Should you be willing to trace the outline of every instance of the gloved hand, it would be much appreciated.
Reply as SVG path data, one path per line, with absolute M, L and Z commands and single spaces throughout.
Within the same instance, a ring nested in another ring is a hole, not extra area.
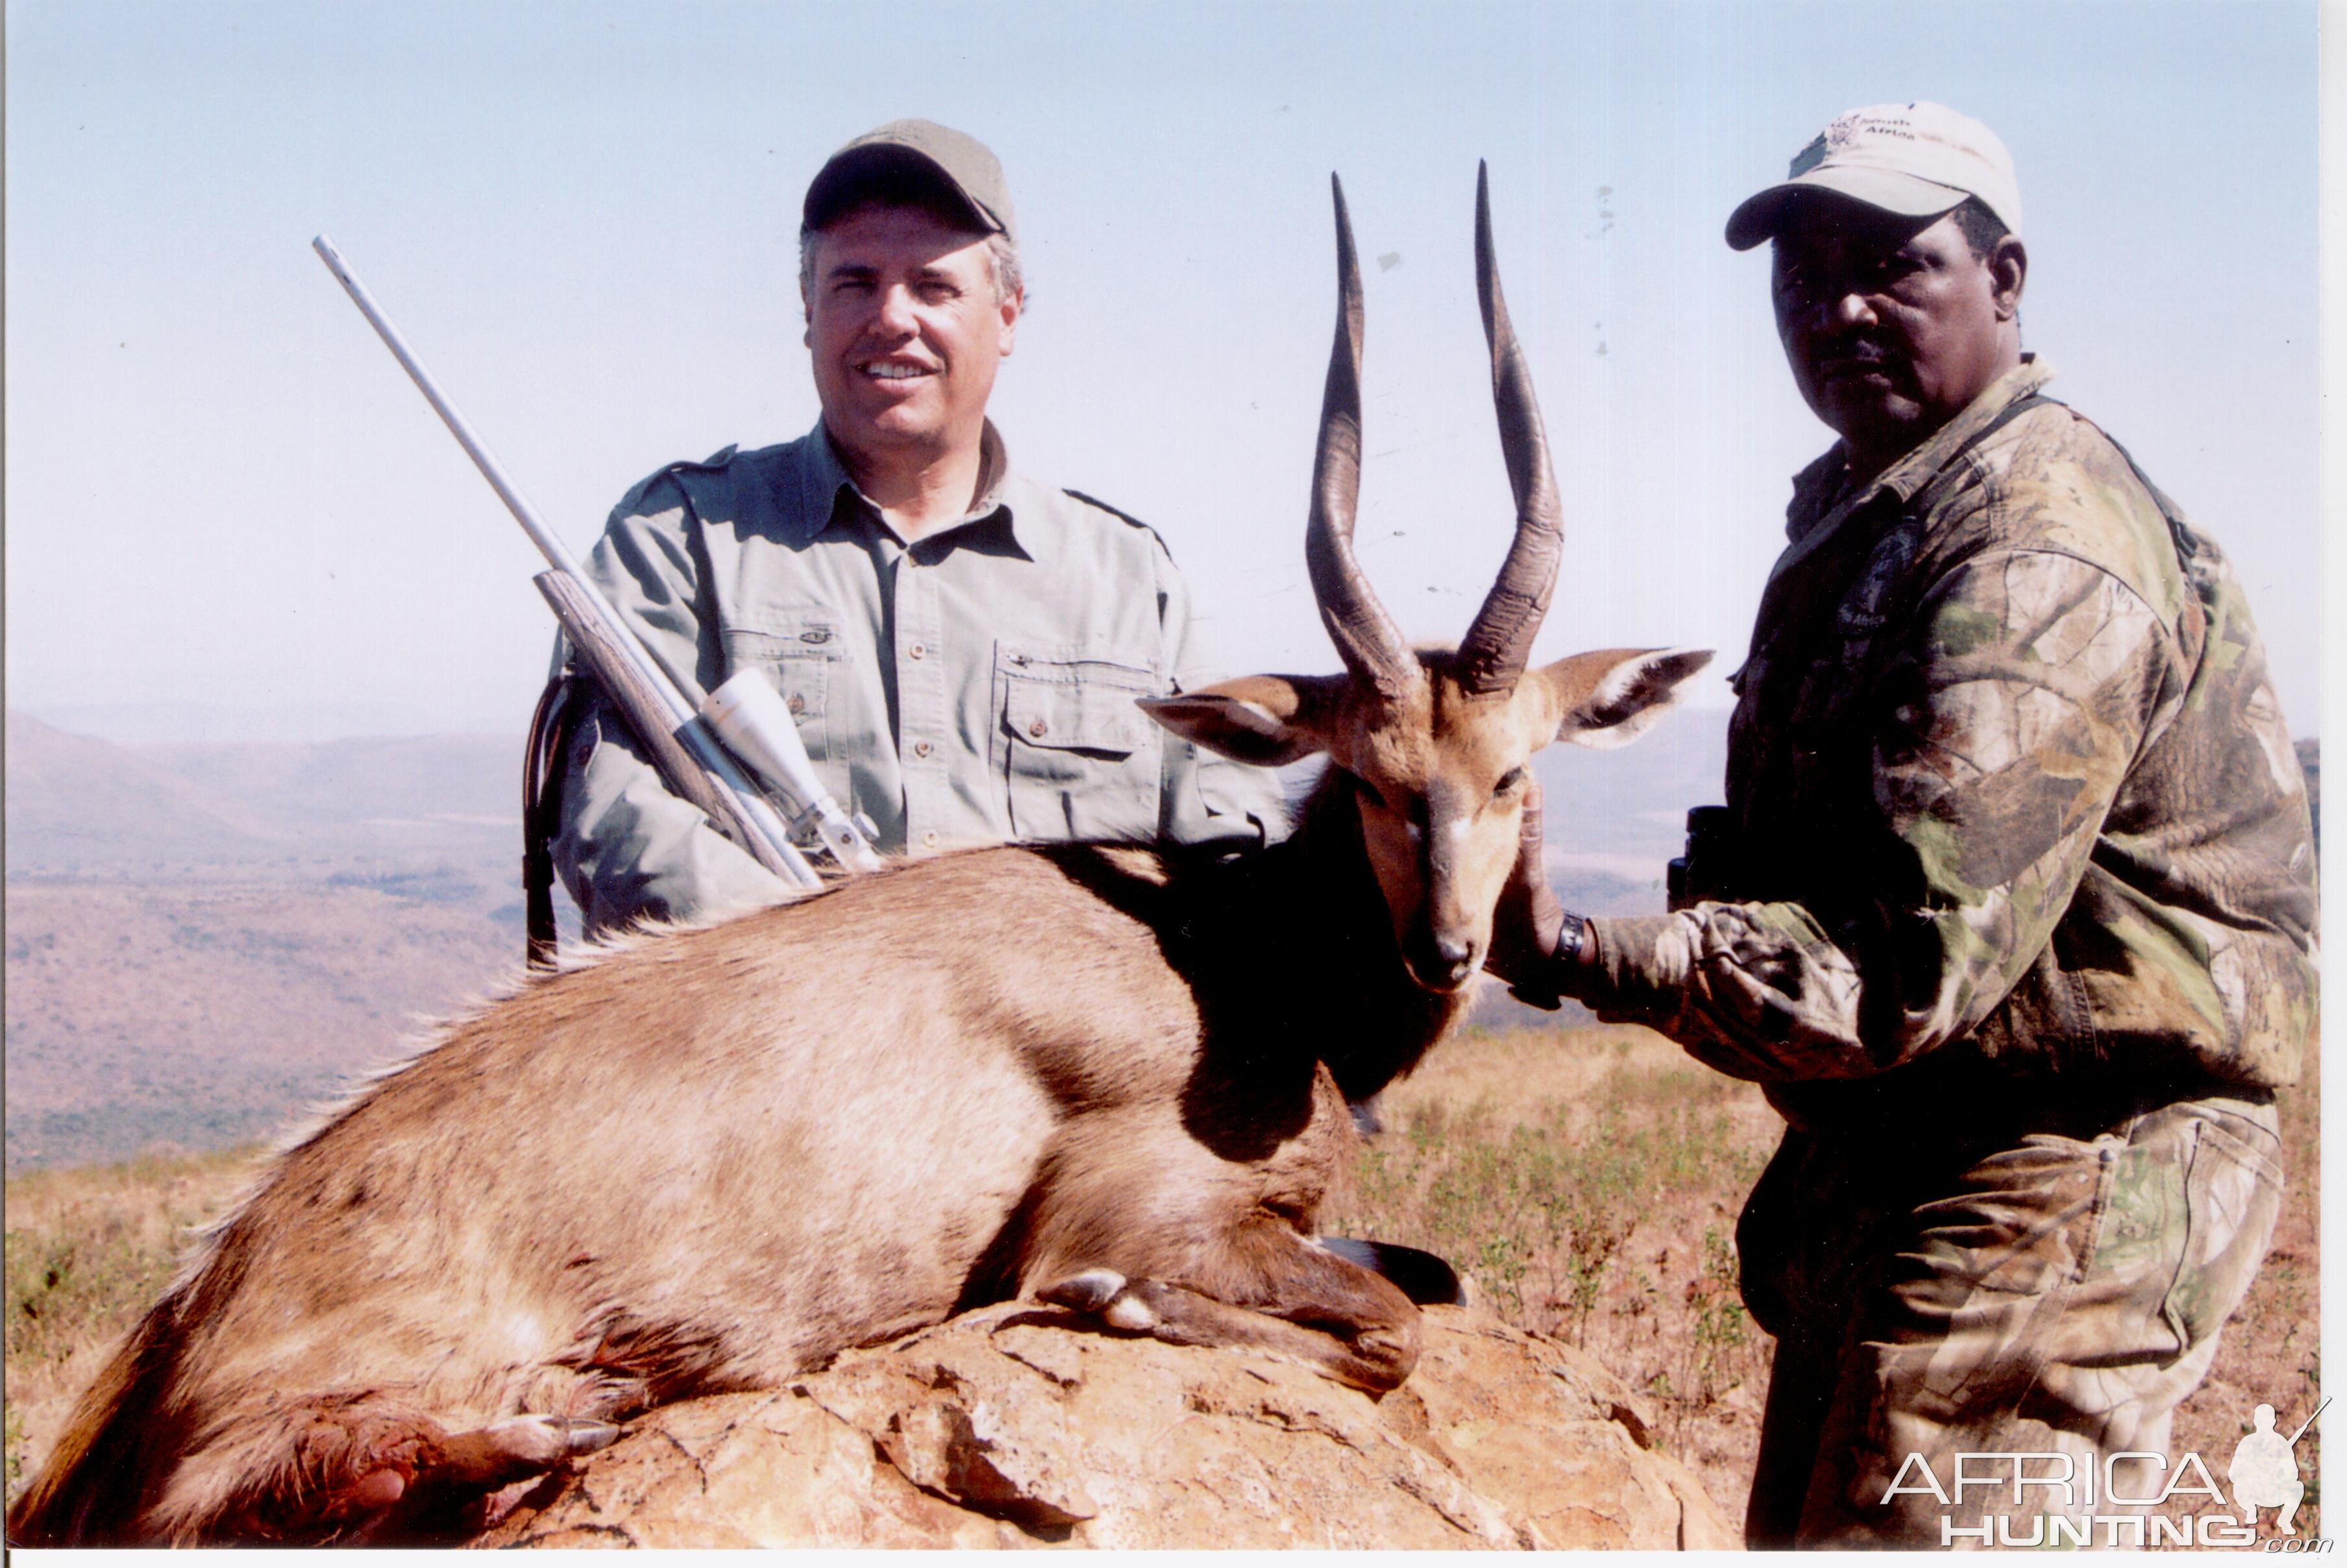
M 1542 796 L 1536 778 L 1528 788 L 1521 825 L 1518 857 L 1495 910 L 1491 945 L 1483 967 L 1510 984 L 1511 993 L 1529 1005 L 1553 1011 L 1561 1005 L 1584 944 L 1583 917 L 1566 911 L 1550 886 L 1543 867 Z M 1571 950 L 1559 954 L 1560 943 L 1569 943 Z

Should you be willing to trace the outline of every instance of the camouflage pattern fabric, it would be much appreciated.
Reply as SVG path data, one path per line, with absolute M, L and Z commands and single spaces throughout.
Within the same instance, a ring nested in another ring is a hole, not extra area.
M 1817 1132 L 1943 1114 L 1952 1102 L 2010 1107 L 2014 1092 L 2124 1110 L 2198 1092 L 2291 1083 L 2316 1017 L 2315 863 L 2304 785 L 2240 587 L 2222 556 L 2150 491 L 2110 439 L 2065 406 L 2044 399 L 1997 423 L 2051 376 L 2043 362 L 2025 361 L 1914 453 L 1863 487 L 1845 484 L 1838 448 L 1798 478 L 1786 549 L 1766 589 L 1731 727 L 1727 800 L 1737 854 L 1708 899 L 1663 917 L 1594 921 L 1604 983 L 1583 998 L 1604 1016 L 1651 1023 L 1719 1071 L 1758 1081 L 1792 1124 Z
M 2281 1189 L 2271 1091 L 2294 1081 L 2316 1022 L 2315 861 L 2306 794 L 2240 587 L 2224 559 L 2092 424 L 2038 394 L 2051 370 L 2027 360 L 1911 455 L 1866 485 L 1849 483 L 1839 446 L 1797 478 L 1786 549 L 1764 593 L 1730 730 L 1726 831 L 1668 916 L 1594 921 L 1600 979 L 1575 990 L 1604 1017 L 1649 1023 L 1721 1071 L 1758 1081 L 1790 1127 L 1740 1227 L 1747 1304 L 1778 1342 L 1747 1530 L 1753 1542 L 1940 1543 L 1942 1514 L 1969 1526 L 1998 1500 L 1977 1491 L 1952 1510 L 1927 1494 L 1882 1499 L 1905 1456 L 1995 1451 L 2063 1453 L 2082 1469 L 2098 1454 L 2164 1447 L 2173 1405 L 2204 1378 L 2220 1327 L 2261 1260 Z
M 2059 1540 L 2037 1514 L 2080 1522 L 2137 1512 L 2124 1500 L 2157 1496 L 2168 1475 L 2141 1460 L 2116 1465 L 2118 1500 L 2086 1491 L 2099 1454 L 2167 1451 L 2173 1407 L 2206 1376 L 2222 1323 L 2246 1293 L 2274 1225 L 2281 1188 L 2280 1144 L 2271 1106 L 2210 1099 L 2160 1107 L 2090 1140 L 2040 1133 L 1950 1168 L 1904 1169 L 1879 1147 L 1789 1134 L 1755 1191 L 1737 1231 L 1746 1296 L 1759 1324 L 1778 1337 L 1746 1537 L 1753 1546 L 1974 1544 L 1955 1532 L 2004 1517 L 2001 1541 Z M 2012 1461 L 1968 1460 L 1970 1475 L 2002 1477 L 1992 1486 L 1954 1489 L 1957 1455 L 2067 1455 L 2026 1462 L 2029 1478 L 2075 1477 L 2072 1488 L 2015 1487 Z M 2107 1522 L 2092 1534 L 2096 1546 L 2129 1543 Z

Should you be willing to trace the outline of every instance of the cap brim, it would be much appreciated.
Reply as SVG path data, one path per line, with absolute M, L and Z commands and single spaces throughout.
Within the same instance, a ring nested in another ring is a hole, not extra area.
M 1767 189 L 1747 199 L 1730 214 L 1726 230 L 1726 241 L 1735 251 L 1746 251 L 1775 237 L 1789 206 L 1805 192 L 1826 190 L 1901 216 L 1923 217 L 1950 211 L 1968 199 L 1968 192 L 1902 172 L 1848 166 L 1821 168 Z
M 889 179 L 912 179 L 935 190 L 965 215 L 972 229 L 989 233 L 1007 232 L 1006 226 L 974 197 L 938 161 L 920 150 L 897 143 L 876 143 L 849 148 L 833 158 L 810 183 L 803 205 L 803 222 L 809 230 L 819 230 L 843 211 L 856 197 L 859 188 Z

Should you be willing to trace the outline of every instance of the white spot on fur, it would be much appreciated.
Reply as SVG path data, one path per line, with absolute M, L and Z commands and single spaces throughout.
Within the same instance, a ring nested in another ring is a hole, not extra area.
M 1125 1293 L 1111 1303 L 1102 1315 L 1103 1320 L 1111 1326 L 1127 1331 L 1146 1332 L 1155 1328 L 1159 1322 L 1158 1315 L 1136 1296 Z
M 507 1315 L 501 1328 L 507 1337 L 507 1355 L 517 1363 L 530 1361 L 542 1358 L 548 1351 L 546 1327 L 536 1316 L 526 1311 L 517 1310 Z

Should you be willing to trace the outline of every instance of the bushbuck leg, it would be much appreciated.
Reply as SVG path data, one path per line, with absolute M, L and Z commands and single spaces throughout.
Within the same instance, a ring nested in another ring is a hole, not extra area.
M 1223 1239 L 1210 1284 L 1194 1287 L 1158 1279 L 1130 1279 L 1110 1268 L 1091 1268 L 1040 1291 L 1040 1299 L 1094 1315 L 1110 1327 L 1185 1346 L 1257 1348 L 1294 1357 L 1336 1380 L 1377 1393 L 1396 1388 L 1413 1371 L 1419 1353 L 1419 1310 L 1395 1284 L 1363 1267 L 1322 1250 L 1279 1220 L 1264 1219 Z
M 1325 1250 L 1302 1234 L 1355 1143 L 1348 1109 L 1327 1068 L 1299 1062 L 1292 1099 L 1270 1087 L 1286 1075 L 1274 1069 L 1257 1087 L 1257 1114 L 1294 1116 L 1293 1132 L 1260 1159 L 1227 1160 L 1169 1125 L 1166 1106 L 1135 1106 L 1081 1117 L 1060 1135 L 1026 1204 L 1019 1231 L 1021 1292 L 1096 1317 L 1110 1327 L 1182 1345 L 1256 1347 L 1291 1355 L 1344 1383 L 1381 1392 L 1405 1380 L 1419 1356 L 1418 1308 L 1401 1289 L 1369 1268 Z
M 229 1434 L 190 1458 L 175 1476 L 158 1512 L 167 1520 L 177 1514 L 198 1527 L 187 1539 L 209 1537 L 225 1516 L 233 1536 L 252 1542 L 294 1544 L 326 1542 L 392 1544 L 459 1539 L 485 1525 L 480 1508 L 495 1491 L 615 1441 L 620 1430 L 612 1423 L 546 1415 L 518 1416 L 453 1434 L 416 1405 L 381 1395 L 318 1399 L 291 1409 L 258 1409 L 232 1418 Z M 223 1505 L 217 1495 L 224 1484 L 239 1488 Z

